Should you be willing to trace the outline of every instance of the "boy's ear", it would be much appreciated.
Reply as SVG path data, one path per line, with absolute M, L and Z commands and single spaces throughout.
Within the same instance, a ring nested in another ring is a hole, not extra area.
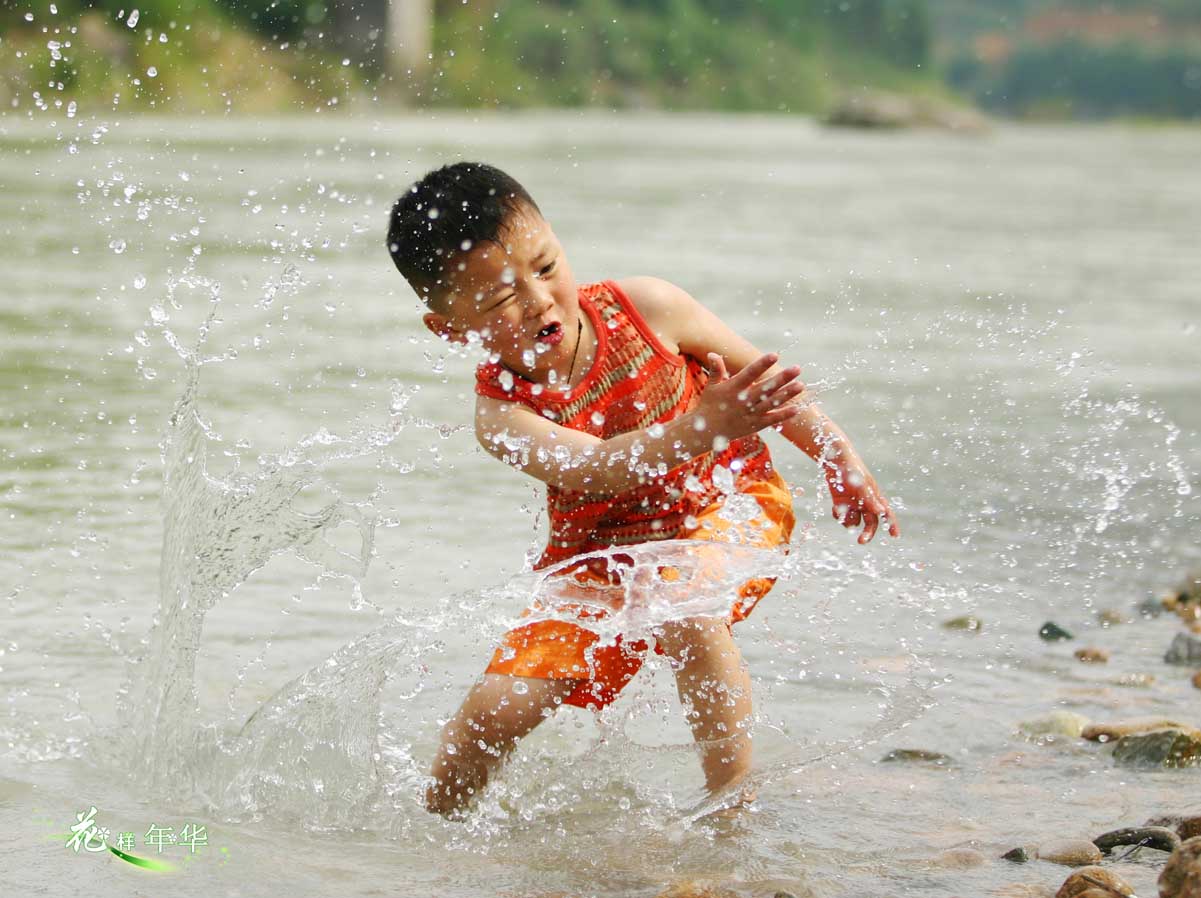
M 437 312 L 430 311 L 424 314 L 422 320 L 426 327 L 439 338 L 449 341 L 463 344 L 467 343 L 466 336 L 454 326 L 446 316 Z

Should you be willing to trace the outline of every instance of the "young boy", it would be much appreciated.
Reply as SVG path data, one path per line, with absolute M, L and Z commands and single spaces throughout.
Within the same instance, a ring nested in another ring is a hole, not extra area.
M 664 539 L 701 539 L 786 547 L 793 524 L 790 495 L 757 432 L 772 427 L 823 467 L 833 497 L 835 517 L 867 543 L 884 520 L 892 537 L 900 535 L 890 504 L 842 431 L 806 398 L 797 367 L 781 368 L 774 354 L 762 354 L 684 291 L 662 280 L 640 276 L 577 287 L 563 248 L 531 196 L 511 177 L 486 164 L 460 163 L 432 171 L 406 191 L 393 206 L 387 240 L 393 261 L 427 307 L 424 324 L 448 342 L 480 342 L 490 355 L 477 371 L 476 436 L 485 451 L 547 485 L 550 539 L 537 568 L 556 566 L 567 596 L 573 586 L 620 589 L 622 556 L 611 548 Z M 648 646 L 644 641 L 602 643 L 580 612 L 581 627 L 561 618 L 543 619 L 508 632 L 483 675 L 444 729 L 425 802 L 430 810 L 451 817 L 465 808 L 513 746 L 563 703 L 597 710 L 611 701 L 635 673 Z M 654 631 L 656 651 L 669 656 L 710 792 L 735 788 L 751 769 L 751 683 L 730 630 L 772 586 L 769 579 L 746 582 L 725 619 L 695 618 L 669 622 Z M 753 499 L 752 514 L 722 515 L 732 482 L 743 508 Z

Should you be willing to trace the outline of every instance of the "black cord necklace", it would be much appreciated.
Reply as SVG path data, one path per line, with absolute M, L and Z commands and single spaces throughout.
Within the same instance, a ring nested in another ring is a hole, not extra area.
M 566 388 L 570 389 L 571 385 L 571 381 L 579 351 L 579 347 L 582 337 L 582 318 L 577 318 L 577 342 L 573 352 L 571 363 L 566 381 Z

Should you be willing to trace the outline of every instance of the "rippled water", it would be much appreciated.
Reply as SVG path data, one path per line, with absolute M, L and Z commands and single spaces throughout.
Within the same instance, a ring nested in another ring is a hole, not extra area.
M 1201 367 L 1197 354 L 1201 131 L 1004 128 L 986 138 L 835 133 L 790 118 L 553 116 L 236 121 L 0 121 L 0 202 L 6 282 L 0 309 L 0 410 L 4 552 L 0 560 L 0 821 L 0 883 L 24 893 L 64 891 L 85 876 L 99 895 L 169 887 L 172 894 L 655 895 L 687 881 L 746 895 L 987 895 L 1010 883 L 1059 883 L 1062 867 L 957 866 L 943 851 L 972 846 L 991 858 L 1017 844 L 1099 832 L 1176 808 L 1195 787 L 1195 771 L 1136 772 L 1114 767 L 1105 747 L 1063 739 L 1045 746 L 1016 736 L 1018 722 L 1060 708 L 1101 720 L 1156 715 L 1198 722 L 1188 671 L 1161 663 L 1177 620 L 1134 620 L 1134 604 L 1164 591 L 1201 558 L 1197 535 Z M 814 465 L 777 439 L 772 445 L 802 521 L 780 583 L 737 633 L 756 684 L 758 805 L 734 821 L 706 822 L 700 773 L 665 664 L 657 658 L 604 716 L 565 710 L 531 737 L 468 822 L 452 824 L 425 815 L 417 800 L 441 727 L 536 584 L 522 570 L 539 543 L 539 490 L 477 450 L 470 430 L 471 363 L 423 336 L 416 305 L 381 248 L 387 208 L 397 191 L 432 165 L 458 157 L 489 159 L 525 181 L 563 241 L 580 281 L 652 273 L 679 282 L 754 342 L 796 361 L 902 508 L 903 539 L 860 547 L 832 521 Z M 161 875 L 62 847 L 76 814 L 92 805 L 113 833 L 160 825 L 207 824 L 210 846 L 193 860 L 180 845 L 163 850 L 177 870 Z M 877 763 L 898 746 L 946 752 L 950 767 Z M 1074 642 L 1046 644 L 1035 633 L 1050 618 L 1075 632 Z M 1108 665 L 1080 666 L 1071 651 L 1087 643 L 1111 652 Z M 984 620 L 982 633 L 947 631 L 940 622 L 968 612 Z M 1153 864 L 1129 871 L 1140 894 L 1154 894 Z M 1102 608 L 1120 609 L 1130 621 L 1102 629 Z

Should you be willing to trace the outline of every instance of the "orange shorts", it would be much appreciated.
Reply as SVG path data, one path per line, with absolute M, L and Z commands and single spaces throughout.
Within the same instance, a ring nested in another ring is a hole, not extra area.
M 593 631 L 563 620 L 543 620 L 508 631 L 485 672 L 543 679 L 576 679 L 581 680 L 564 701 L 570 705 L 599 709 L 612 702 L 640 668 L 649 644 L 644 640 L 624 642 L 619 635 L 614 642 L 596 646 L 600 637 Z M 721 504 L 713 504 L 697 517 L 698 527 L 680 538 L 738 543 L 758 548 L 771 548 L 787 544 L 795 523 L 788 486 L 775 471 L 768 480 L 754 482 L 740 489 L 742 494 L 754 498 L 762 514 L 746 523 L 733 523 L 720 516 Z M 742 584 L 727 619 L 729 626 L 746 618 L 775 582 L 772 578 L 754 578 Z M 566 574 L 585 584 L 604 581 L 602 576 L 585 568 Z M 670 581 L 676 572 L 667 567 L 659 571 L 663 578 Z

